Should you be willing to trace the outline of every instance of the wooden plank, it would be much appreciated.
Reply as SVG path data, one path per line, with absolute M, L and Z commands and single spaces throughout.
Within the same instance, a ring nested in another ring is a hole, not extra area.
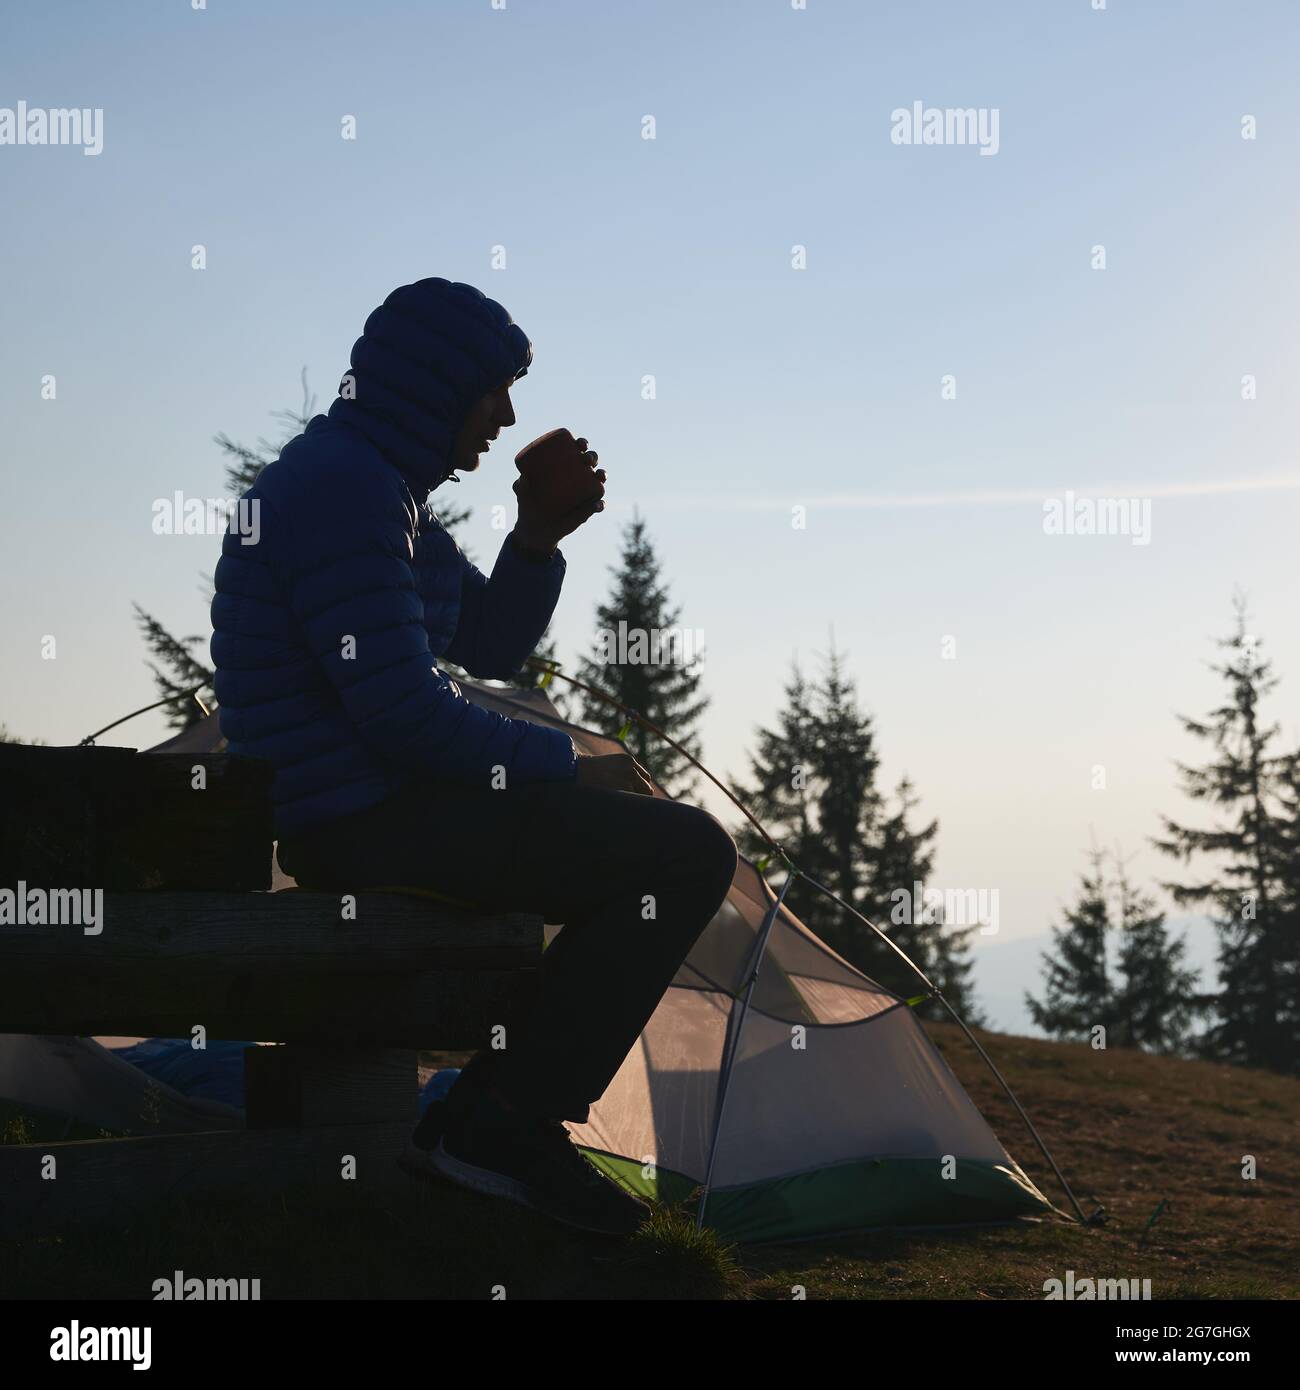
M 412 1127 L 403 1121 L 294 1130 L 247 1130 L 19 1146 L 0 1146 L 0 1238 L 53 1234 L 73 1228 L 126 1226 L 153 1209 L 192 1196 L 253 1191 L 256 1195 L 348 1182 L 352 1190 L 399 1192 L 411 1183 L 396 1161 L 409 1139 Z M 346 1157 L 355 1160 L 355 1179 L 344 1180 Z M 55 1159 L 55 1178 L 46 1176 L 50 1156 Z
M 291 1044 L 282 1046 L 247 1048 L 244 1055 L 245 1117 L 248 1129 L 262 1129 L 403 1121 L 412 1125 L 416 1122 L 418 1071 L 415 1049 L 341 1049 L 329 1046 Z
M 356 895 L 345 919 L 343 894 L 294 891 L 277 893 L 208 892 L 104 893 L 102 931 L 90 937 L 78 928 L 41 925 L 0 925 L 0 957 L 7 969 L 24 970 L 26 960 L 35 965 L 93 968 L 106 959 L 157 964 L 172 962 L 202 969 L 244 962 L 272 970 L 284 965 L 317 971 L 402 971 L 440 966 L 502 968 L 536 964 L 543 945 L 543 918 L 525 913 L 476 914 L 412 896 L 371 892 Z
M 472 1049 L 488 1044 L 493 1026 L 508 1023 L 534 996 L 543 935 L 542 918 L 523 914 L 477 915 L 397 894 L 359 894 L 354 920 L 342 919 L 339 895 L 294 892 L 274 894 L 204 893 L 104 894 L 103 930 L 92 936 L 75 926 L 0 926 L 0 1032 L 187 1037 L 200 1025 L 211 1039 L 326 1041 L 340 1046 Z
M 61 748 L 0 744 L 0 780 L 6 791 L 0 806 L 0 884 L 49 887 L 90 886 L 123 891 L 172 888 L 264 890 L 270 886 L 272 843 L 269 765 L 223 754 L 138 754 L 134 749 L 110 747 Z
M 509 1023 L 536 995 L 538 970 L 435 970 L 410 974 L 271 972 L 231 960 L 218 970 L 202 971 L 189 966 L 149 967 L 122 963 L 40 972 L 0 965 L 0 1032 L 89 1035 L 115 1034 L 189 1038 L 200 1025 L 209 1039 L 326 1042 L 339 1046 L 473 1050 L 491 1044 L 493 1027 Z

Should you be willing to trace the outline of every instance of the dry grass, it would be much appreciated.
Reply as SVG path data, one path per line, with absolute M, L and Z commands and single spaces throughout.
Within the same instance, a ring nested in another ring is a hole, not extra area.
M 1064 1224 L 939 1235 L 876 1235 L 824 1244 L 749 1252 L 750 1291 L 762 1297 L 789 1297 L 792 1284 L 804 1283 L 810 1297 L 1043 1298 L 1043 1282 L 1072 1268 L 1078 1276 L 1151 1278 L 1154 1298 L 1300 1297 L 1300 1081 L 1272 1074 L 1117 1050 L 991 1034 L 979 1034 L 1046 1141 L 1087 1213 L 1104 1206 L 1107 1224 L 1085 1230 Z M 989 1070 L 953 1024 L 928 1027 L 946 1059 L 1014 1157 L 1054 1203 L 1066 1203 L 1059 1185 Z M 1256 1158 L 1258 1178 L 1243 1179 L 1243 1158 Z
M 176 1268 L 262 1277 L 263 1298 L 488 1298 L 498 1285 L 511 1297 L 600 1298 L 789 1299 L 798 1287 L 810 1298 L 1042 1299 L 1044 1280 L 1063 1277 L 1150 1278 L 1155 1298 L 1300 1297 L 1300 1155 L 1297 1151 L 1300 1081 L 1265 1073 L 1015 1037 L 980 1035 L 1049 1143 L 1086 1210 L 1105 1206 L 1108 1222 L 1088 1229 L 1056 1221 L 979 1231 L 876 1234 L 829 1242 L 728 1251 L 672 1213 L 661 1213 L 637 1238 L 621 1245 L 577 1236 L 529 1214 L 441 1186 L 424 1185 L 411 1201 L 379 1202 L 304 1194 L 263 1204 L 191 1204 L 124 1232 L 80 1233 L 0 1245 L 0 1297 L 148 1297 L 151 1280 Z M 1064 1203 L 1059 1187 L 986 1067 L 953 1025 L 930 1028 L 955 1072 L 1017 1160 L 1053 1201 Z M 424 1054 L 425 1065 L 456 1065 L 456 1054 Z M 1258 1161 L 1256 1180 L 1241 1177 L 1246 1154 Z

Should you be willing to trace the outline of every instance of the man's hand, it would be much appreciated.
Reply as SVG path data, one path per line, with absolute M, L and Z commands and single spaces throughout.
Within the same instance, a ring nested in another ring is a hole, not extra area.
M 594 496 L 558 517 L 546 514 L 537 496 L 539 490 L 529 478 L 521 475 L 513 484 L 518 504 L 518 520 L 513 532 L 517 544 L 523 552 L 537 558 L 548 558 L 561 539 L 575 531 L 593 515 L 604 510 L 605 470 L 596 468 L 599 454 L 587 448 L 588 440 L 580 437 L 576 442 L 585 462 L 594 472 L 599 487 Z
M 649 775 L 633 756 L 627 753 L 601 755 L 579 755 L 577 766 L 577 782 L 581 785 L 645 795 L 653 795 L 653 790 Z

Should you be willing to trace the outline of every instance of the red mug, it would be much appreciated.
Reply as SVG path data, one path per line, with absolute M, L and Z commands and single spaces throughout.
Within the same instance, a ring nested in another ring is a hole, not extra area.
M 530 492 L 550 517 L 562 517 L 583 504 L 596 500 L 602 493 L 602 483 L 574 436 L 564 427 L 545 433 L 520 451 L 515 458 L 516 467 L 528 481 Z

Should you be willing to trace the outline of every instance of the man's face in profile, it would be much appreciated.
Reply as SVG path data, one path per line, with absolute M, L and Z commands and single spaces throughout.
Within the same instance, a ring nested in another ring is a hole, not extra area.
M 501 430 L 514 424 L 516 420 L 509 394 L 514 382 L 513 378 L 482 396 L 471 408 L 459 432 L 452 450 L 452 466 L 462 472 L 474 471 L 479 467 L 480 455 L 486 452 L 491 441 L 498 437 Z

